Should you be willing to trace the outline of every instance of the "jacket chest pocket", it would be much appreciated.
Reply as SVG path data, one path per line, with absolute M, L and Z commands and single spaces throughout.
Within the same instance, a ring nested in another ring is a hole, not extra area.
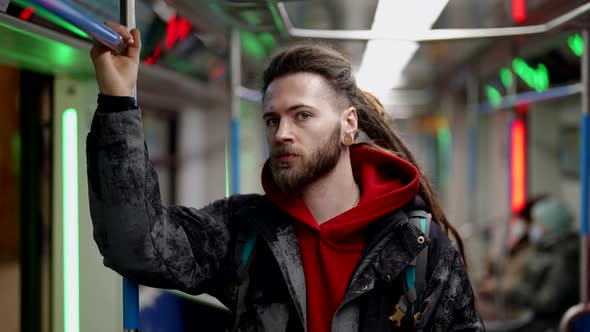
M 375 288 L 359 299 L 359 308 L 360 332 L 411 331 L 414 329 L 408 328 L 408 324 L 403 324 L 401 328 L 395 326 L 393 319 L 399 318 L 394 315 L 396 311 L 395 309 L 403 290 L 402 282 L 401 278 L 391 279 L 387 279 L 375 282 Z
M 251 325 L 255 326 L 257 332 L 285 332 L 293 330 L 290 326 L 294 323 L 291 319 L 297 316 L 280 269 L 269 252 L 262 246 L 260 246 L 253 260 L 249 270 L 249 283 L 245 301 L 247 309 L 247 315 Z
M 290 304 L 289 299 L 285 297 L 285 294 L 278 290 L 273 290 L 273 287 L 258 287 L 254 284 L 250 289 L 249 293 L 246 297 L 249 299 L 248 314 L 252 322 L 256 327 L 256 332 L 286 332 L 290 330 L 289 327 L 291 317 L 291 313 L 294 308 Z
M 290 309 L 287 303 L 272 303 L 268 304 L 253 304 L 256 320 L 257 331 L 262 332 L 286 332 L 288 329 L 290 314 Z

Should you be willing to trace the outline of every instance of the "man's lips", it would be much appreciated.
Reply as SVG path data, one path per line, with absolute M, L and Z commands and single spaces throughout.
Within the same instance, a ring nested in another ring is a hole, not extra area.
M 290 162 L 294 161 L 297 157 L 297 155 L 293 154 L 280 154 L 275 157 L 281 162 Z

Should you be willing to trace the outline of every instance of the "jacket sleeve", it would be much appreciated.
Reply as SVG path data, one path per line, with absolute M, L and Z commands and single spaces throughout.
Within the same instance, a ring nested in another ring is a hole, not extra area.
M 89 186 L 89 199 L 91 216 L 94 228 L 94 238 L 104 259 L 104 265 L 132 280 L 145 285 L 162 288 L 173 288 L 194 294 L 207 291 L 228 266 L 230 238 L 229 229 L 233 198 L 217 201 L 199 210 L 185 207 L 164 207 L 161 203 L 157 177 L 149 159 L 144 139 L 140 110 L 127 109 L 116 112 L 96 112 L 87 139 L 87 171 Z
M 422 304 L 422 320 L 419 324 L 421 331 L 484 331 L 484 326 L 475 308 L 474 297 L 473 291 L 461 257 L 459 253 L 451 243 L 441 254 L 441 258 L 437 262 L 435 266 L 431 277 L 427 285 L 425 292 L 426 297 Z

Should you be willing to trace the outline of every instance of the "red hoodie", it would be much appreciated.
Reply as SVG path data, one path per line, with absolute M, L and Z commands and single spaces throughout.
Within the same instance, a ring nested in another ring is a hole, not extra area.
M 330 332 L 332 319 L 344 297 L 349 281 L 362 253 L 365 239 L 365 228 L 381 217 L 403 206 L 412 200 L 419 190 L 419 175 L 417 169 L 409 163 L 393 155 L 363 145 L 351 147 L 351 160 L 355 181 L 361 186 L 362 196 L 357 206 L 319 225 L 300 196 L 295 198 L 287 198 L 278 188 L 274 182 L 267 162 L 262 173 L 262 183 L 265 191 L 270 199 L 283 210 L 295 218 L 295 228 L 305 276 L 307 295 L 307 316 L 309 332 Z

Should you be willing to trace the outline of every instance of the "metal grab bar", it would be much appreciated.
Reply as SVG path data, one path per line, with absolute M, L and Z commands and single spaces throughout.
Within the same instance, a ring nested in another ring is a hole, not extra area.
M 126 278 L 123 278 L 123 326 L 123 332 L 139 332 L 139 285 L 136 283 Z M 119 6 L 120 24 L 128 27 L 132 29 L 136 27 L 135 6 L 135 0 L 119 0 Z M 137 107 L 137 91 L 135 86 L 132 91 L 132 94 L 135 99 L 136 105 Z
M 40 7 L 65 20 L 79 28 L 88 34 L 95 40 L 108 47 L 120 53 L 124 53 L 127 47 L 125 42 L 119 34 L 83 11 L 74 5 L 64 0 L 28 0 L 32 5 Z
M 589 65 L 590 67 L 590 48 L 588 43 L 590 43 L 590 31 L 583 30 L 584 49 L 581 67 L 582 84 L 584 88 L 582 91 L 582 107 L 581 126 L 582 130 L 580 140 L 581 144 L 580 148 L 581 161 L 580 159 L 581 185 L 580 190 L 581 194 L 580 201 L 580 229 L 581 251 L 581 303 L 570 308 L 562 318 L 560 325 L 560 331 L 564 332 L 581 331 L 585 332 L 590 330 L 590 281 L 589 277 L 590 259 L 589 207 L 590 189 L 590 95 L 589 87 L 590 79 Z
M 590 11 L 590 2 L 582 5 L 544 24 L 525 26 L 493 28 L 461 29 L 436 29 L 418 33 L 410 34 L 403 32 L 380 31 L 368 30 L 338 30 L 308 29 L 298 28 L 294 26 L 287 12 L 284 2 L 281 1 L 274 4 L 281 22 L 290 37 L 314 39 L 355 40 L 399 40 L 421 42 L 427 42 L 476 39 L 531 35 L 545 33 L 562 26 L 571 21 Z

